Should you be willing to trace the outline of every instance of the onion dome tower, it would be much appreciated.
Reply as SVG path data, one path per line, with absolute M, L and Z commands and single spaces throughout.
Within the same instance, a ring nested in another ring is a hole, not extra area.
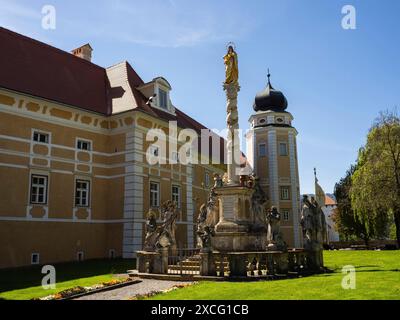
M 253 108 L 255 112 L 264 111 L 284 112 L 288 108 L 288 103 L 286 98 L 282 92 L 274 89 L 272 86 L 270 79 L 271 75 L 268 72 L 268 82 L 267 87 L 256 95 L 254 104 Z
M 259 178 L 262 186 L 269 198 L 269 206 L 276 206 L 281 214 L 281 227 L 284 235 L 284 239 L 290 247 L 300 247 L 301 243 L 300 212 L 300 197 L 296 138 L 298 133 L 296 129 L 292 126 L 293 117 L 290 113 L 286 111 L 288 107 L 288 101 L 283 93 L 272 86 L 271 81 L 271 76 L 268 69 L 268 80 L 266 88 L 257 94 L 255 98 L 253 107 L 254 111 L 249 120 L 250 124 L 250 129 L 246 135 L 247 145 L 247 153 L 248 161 Z

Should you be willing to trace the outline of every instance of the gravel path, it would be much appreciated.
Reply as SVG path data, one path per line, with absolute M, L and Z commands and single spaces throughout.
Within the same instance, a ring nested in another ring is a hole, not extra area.
M 126 300 L 135 296 L 139 294 L 147 294 L 153 291 L 158 291 L 170 289 L 174 286 L 177 285 L 191 284 L 194 282 L 184 282 L 170 281 L 147 279 L 142 279 L 141 278 L 142 282 L 121 288 L 109 291 L 94 294 L 78 298 L 77 300 Z

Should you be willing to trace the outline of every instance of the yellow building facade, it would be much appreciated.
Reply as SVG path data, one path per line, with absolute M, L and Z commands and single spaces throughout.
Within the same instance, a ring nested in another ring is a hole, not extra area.
M 0 75 L 0 178 L 2 182 L 0 189 L 0 268 L 5 268 L 88 259 L 120 257 L 133 258 L 136 251 L 142 249 L 145 232 L 146 215 L 150 207 L 158 208 L 164 201 L 173 200 L 178 204 L 177 243 L 179 247 L 194 247 L 196 211 L 206 201 L 214 173 L 223 173 L 222 167 L 205 164 L 147 164 L 146 153 L 151 143 L 145 139 L 150 129 L 160 129 L 168 135 L 169 121 L 176 121 L 179 130 L 189 128 L 198 132 L 205 127 L 174 107 L 169 97 L 171 87 L 165 79 L 159 77 L 145 84 L 126 61 L 105 70 L 79 56 L 56 49 L 5 29 L 0 29 L 0 40 L 10 51 L 0 54 L 0 65 L 5 72 Z M 45 68 L 41 75 L 32 65 Z M 82 50 L 91 50 L 91 46 L 84 46 Z

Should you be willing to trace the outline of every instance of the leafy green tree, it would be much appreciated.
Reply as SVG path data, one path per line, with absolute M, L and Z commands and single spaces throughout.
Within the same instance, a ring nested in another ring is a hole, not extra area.
M 360 150 L 357 168 L 352 177 L 352 184 L 350 192 L 352 208 L 359 218 L 366 221 L 375 221 L 375 226 L 367 225 L 367 227 L 376 229 L 380 232 L 387 228 L 388 221 L 393 220 L 396 227 L 396 235 L 397 241 L 400 247 L 400 120 L 396 111 L 386 112 L 381 113 L 370 130 L 365 147 Z
M 352 183 L 352 176 L 356 169 L 356 166 L 352 165 L 346 173 L 345 177 L 340 180 L 335 186 L 334 194 L 337 202 L 337 207 L 334 212 L 332 218 L 339 234 L 347 240 L 355 238 L 363 240 L 367 246 L 369 241 L 373 234 L 372 230 L 367 227 L 367 223 L 357 215 L 354 212 L 351 204 L 350 191 Z

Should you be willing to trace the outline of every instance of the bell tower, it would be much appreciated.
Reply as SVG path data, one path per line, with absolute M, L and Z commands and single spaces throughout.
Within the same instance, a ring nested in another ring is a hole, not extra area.
M 290 247 L 301 247 L 302 235 L 300 224 L 300 197 L 297 150 L 297 146 L 296 139 L 298 132 L 292 125 L 293 118 L 292 114 L 286 111 L 288 104 L 287 100 L 283 93 L 273 88 L 270 77 L 269 70 L 267 87 L 256 95 L 253 107 L 254 111 L 249 120 L 250 124 L 250 129 L 247 133 L 246 137 L 247 143 L 247 157 L 249 163 L 260 180 L 260 184 L 268 196 L 269 200 L 269 207 L 276 206 L 281 214 L 281 229 L 283 233 L 284 239 Z

